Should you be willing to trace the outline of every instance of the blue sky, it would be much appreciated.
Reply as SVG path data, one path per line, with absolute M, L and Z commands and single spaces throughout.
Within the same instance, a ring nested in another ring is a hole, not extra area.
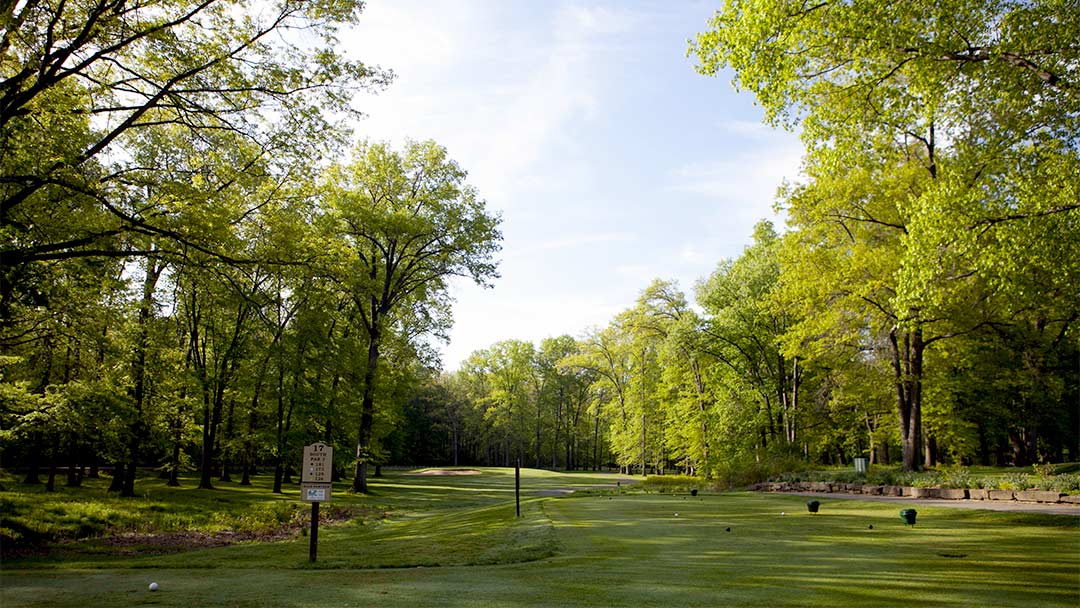
M 504 238 L 499 277 L 493 289 L 481 289 L 461 281 L 453 285 L 455 322 L 450 344 L 441 346 L 445 368 L 454 369 L 470 353 L 504 339 L 538 340 L 563 333 L 579 337 L 589 328 L 605 325 L 620 311 L 632 306 L 640 292 L 655 278 L 675 280 L 687 293 L 723 259 L 737 257 L 750 240 L 753 225 L 762 218 L 782 223 L 771 209 L 776 189 L 785 178 L 796 179 L 802 147 L 795 135 L 765 127 L 751 94 L 734 92 L 728 75 L 713 79 L 698 75 L 686 54 L 687 40 L 702 29 L 719 3 L 507 0 L 369 0 L 359 26 L 341 35 L 350 55 L 394 70 L 398 77 L 384 93 L 358 96 L 354 105 L 369 116 L 357 127 L 358 136 L 400 144 L 406 138 L 436 140 L 466 171 L 490 209 L 502 213 Z

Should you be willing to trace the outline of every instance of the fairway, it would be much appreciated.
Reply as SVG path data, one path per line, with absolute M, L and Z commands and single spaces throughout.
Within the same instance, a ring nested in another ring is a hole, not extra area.
M 820 514 L 808 514 L 802 497 L 742 493 L 690 496 L 593 489 L 567 497 L 537 496 L 552 489 L 614 482 L 611 476 L 577 476 L 525 470 L 522 519 L 514 519 L 512 470 L 486 469 L 479 476 L 390 476 L 379 488 L 378 499 L 396 506 L 398 515 L 376 525 L 345 524 L 325 529 L 317 565 L 307 563 L 307 538 L 140 557 L 85 556 L 81 560 L 4 563 L 2 606 L 352 606 L 894 606 L 1075 606 L 1080 600 L 1080 540 L 1076 518 L 921 507 L 916 527 L 904 526 L 894 505 L 856 501 L 823 501 Z M 404 506 L 415 500 L 422 510 L 407 511 Z M 161 586 L 154 594 L 146 589 L 152 580 Z

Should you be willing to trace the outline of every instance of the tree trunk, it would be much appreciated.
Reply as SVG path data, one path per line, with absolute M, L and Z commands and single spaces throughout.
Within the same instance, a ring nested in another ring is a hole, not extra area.
M 933 467 L 937 465 L 937 446 L 935 437 L 932 434 L 928 433 L 924 433 L 925 439 L 924 443 L 925 445 L 925 450 L 924 461 L 927 467 Z
M 695 359 L 688 352 L 686 355 L 690 361 L 690 366 L 693 373 L 694 383 L 700 418 L 700 424 L 699 426 L 702 449 L 701 467 L 705 470 L 705 480 L 711 479 L 710 453 L 710 446 L 708 430 L 707 409 L 707 404 L 705 398 L 704 382 L 700 372 L 700 367 Z
M 370 323 L 368 327 L 368 338 L 367 367 L 365 371 L 361 407 L 361 416 L 356 453 L 356 463 L 351 491 L 358 493 L 367 493 L 367 462 L 371 455 L 371 444 L 374 416 L 374 403 L 375 383 L 380 355 L 381 327 L 382 322 L 374 298 L 372 298 L 372 309 Z
M 889 335 L 893 357 L 894 379 L 897 396 L 898 410 L 901 434 L 902 460 L 903 471 L 921 471 L 920 451 L 921 445 L 921 390 L 922 362 L 924 349 L 921 328 L 917 328 L 904 334 L 902 343 L 897 335 L 899 329 L 892 330 Z
M 80 487 L 82 480 L 82 470 L 79 464 L 79 447 L 77 438 L 71 435 L 68 440 L 68 462 L 66 486 L 71 487 Z
M 170 464 L 169 477 L 166 485 L 170 487 L 180 487 L 179 477 L 182 435 L 183 433 L 183 423 L 178 412 L 176 418 L 172 420 L 173 442 L 170 460 Z
M 40 476 L 40 455 L 42 444 L 42 433 L 36 430 L 31 436 L 29 455 L 29 469 L 22 483 L 34 485 L 41 483 Z
M 798 357 L 792 358 L 792 383 L 790 412 L 788 416 L 789 428 L 788 426 L 789 434 L 788 441 L 792 444 L 796 443 L 798 438 L 797 429 L 798 393 L 800 382 L 800 370 L 798 364 Z
M 224 433 L 221 443 L 225 444 L 225 448 L 220 450 L 222 455 L 220 464 L 221 470 L 219 481 L 224 482 L 231 482 L 230 467 L 230 459 L 232 451 L 227 446 L 232 439 L 234 434 L 234 423 L 235 403 L 235 399 L 230 399 L 229 404 Z
M 143 414 L 146 397 L 146 361 L 149 344 L 149 324 L 153 315 L 154 293 L 158 281 L 165 264 L 159 264 L 154 255 L 146 258 L 146 265 L 137 321 L 138 326 L 132 366 L 133 384 L 131 394 L 135 409 L 129 432 L 130 441 L 128 452 L 129 461 L 120 495 L 124 497 L 134 497 L 135 472 L 138 464 L 140 448 L 146 434 Z
M 107 492 L 122 492 L 125 475 L 125 463 L 121 462 L 115 462 L 113 466 L 111 480 Z
M 51 492 L 55 491 L 55 479 L 57 472 L 57 462 L 59 457 L 60 445 L 59 436 L 53 438 L 52 446 L 50 451 L 49 470 L 47 481 L 45 487 L 45 492 Z
M 593 471 L 599 471 L 599 440 L 598 442 L 599 434 L 599 425 L 600 417 L 599 408 L 597 408 L 597 412 L 595 416 L 594 424 L 593 447 Z
M 202 444 L 199 489 L 213 489 L 211 477 L 213 456 L 214 432 L 212 405 L 212 399 L 208 388 L 204 387 L 203 392 L 203 417 Z
M 535 430 L 535 468 L 539 470 L 541 463 L 541 424 L 542 420 L 541 415 L 540 400 L 540 396 L 537 394 L 537 404 L 536 402 L 537 412 Z

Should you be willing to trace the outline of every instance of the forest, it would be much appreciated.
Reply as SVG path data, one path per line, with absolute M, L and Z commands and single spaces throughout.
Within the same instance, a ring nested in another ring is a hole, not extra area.
M 740 257 L 722 260 L 688 292 L 664 278 L 641 277 L 640 297 L 606 325 L 534 343 L 509 336 L 446 372 L 434 346 L 453 324 L 450 280 L 497 286 L 501 221 L 447 150 L 434 141 L 374 142 L 352 138 L 355 95 L 393 85 L 394 73 L 338 54 L 338 32 L 359 18 L 362 2 L 282 0 L 253 15 L 240 2 L 13 2 L 0 15 L 0 456 L 26 483 L 73 484 L 111 470 L 113 491 L 134 497 L 138 470 L 150 466 L 176 484 L 183 471 L 199 471 L 200 486 L 273 474 L 275 492 L 295 480 L 302 445 L 319 440 L 335 446 L 336 470 L 359 493 L 383 465 L 482 465 L 723 476 L 753 467 L 847 463 L 859 455 L 914 471 L 943 464 L 1030 464 L 1080 460 L 1080 46 L 1080 10 L 1072 0 L 813 4 L 777 0 L 729 1 L 688 45 L 702 77 L 734 78 L 735 88 L 757 97 L 769 125 L 798 130 L 806 147 L 801 177 L 780 186 L 775 203 L 787 225 L 761 220 Z

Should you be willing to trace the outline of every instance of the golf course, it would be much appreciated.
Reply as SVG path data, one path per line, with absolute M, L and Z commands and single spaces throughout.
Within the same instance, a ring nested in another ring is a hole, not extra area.
M 514 468 L 485 469 L 393 471 L 373 481 L 369 495 L 353 495 L 338 487 L 322 511 L 332 517 L 320 527 L 317 562 L 310 562 L 307 527 L 218 546 L 211 531 L 202 540 L 165 544 L 168 534 L 128 533 L 124 544 L 105 536 L 51 545 L 48 551 L 3 557 L 1 604 L 6 608 L 33 606 L 550 606 L 1076 606 L 1080 598 L 1080 523 L 1076 516 L 999 512 L 919 506 L 917 524 L 905 525 L 894 503 L 822 499 L 819 513 L 808 513 L 805 497 L 777 494 L 688 492 L 608 474 L 578 474 L 522 469 L 520 517 L 516 517 Z M 202 511 L 184 525 L 190 529 L 216 503 L 223 512 L 309 512 L 294 486 L 275 496 L 268 487 L 221 484 L 212 493 L 143 480 L 144 496 L 122 503 L 91 483 L 56 495 L 3 493 L 8 514 L 29 504 L 36 514 L 75 511 L 81 502 L 95 500 L 107 518 L 111 500 L 121 509 L 146 509 L 148 513 Z

